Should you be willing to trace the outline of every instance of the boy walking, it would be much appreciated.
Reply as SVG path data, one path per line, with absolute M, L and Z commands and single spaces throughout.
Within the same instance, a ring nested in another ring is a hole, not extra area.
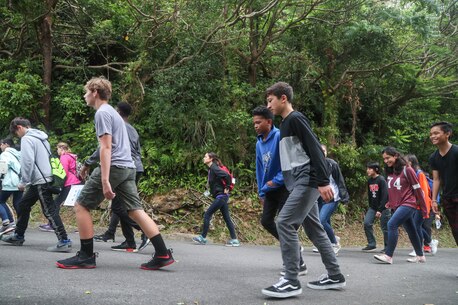
M 290 194 L 277 218 L 277 226 L 284 265 L 286 270 L 285 275 L 278 283 L 262 290 L 262 293 L 270 297 L 285 298 L 301 294 L 302 289 L 297 277 L 299 269 L 299 240 L 296 228 L 302 224 L 304 231 L 319 251 L 327 271 L 319 280 L 306 284 L 311 289 L 332 289 L 343 288 L 346 284 L 345 278 L 341 273 L 335 254 L 330 241 L 319 219 L 317 199 L 321 196 L 326 203 L 333 199 L 333 192 L 329 182 L 330 173 L 320 144 L 316 136 L 313 132 L 307 119 L 304 115 L 294 110 L 292 106 L 293 90 L 289 84 L 280 81 L 266 90 L 267 106 L 275 115 L 280 115 L 283 119 L 280 131 L 280 161 L 285 184 Z
M 258 194 L 263 207 L 261 222 L 262 226 L 273 236 L 279 241 L 279 237 L 275 221 L 275 218 L 282 208 L 289 195 L 289 193 L 284 184 L 283 176 L 281 170 L 279 149 L 280 135 L 280 130 L 273 125 L 274 115 L 266 106 L 259 106 L 252 111 L 254 128 L 257 133 L 256 154 L 256 175 L 258 190 Z M 300 266 L 299 275 L 307 275 L 307 267 L 303 260 L 302 255 L 300 255 Z M 280 272 L 283 276 L 285 271 Z
M 440 187 L 442 190 L 441 202 L 446 216 L 450 225 L 456 243 L 458 246 L 458 178 L 457 174 L 458 170 L 458 146 L 449 142 L 449 139 L 452 134 L 452 125 L 447 122 L 437 122 L 432 125 L 430 131 L 430 140 L 438 149 L 430 156 L 429 163 L 431 167 L 433 175 L 432 204 L 432 209 L 438 218 L 437 202 L 436 198 L 439 193 Z
M 84 96 L 87 105 L 95 109 L 95 127 L 100 149 L 100 166 L 94 170 L 86 183 L 77 200 L 75 207 L 76 218 L 81 242 L 81 249 L 76 256 L 57 261 L 57 266 L 66 269 L 87 269 L 96 267 L 96 255 L 93 251 L 93 240 L 94 232 L 90 210 L 97 208 L 104 198 L 111 200 L 116 196 L 128 212 L 129 216 L 139 225 L 145 234 L 151 241 L 155 249 L 155 253 L 150 261 L 141 265 L 141 269 L 150 270 L 155 270 L 174 263 L 171 249 L 167 249 L 157 226 L 153 220 L 142 209 L 135 182 L 136 170 L 131 155 L 129 140 L 125 124 L 123 120 L 113 107 L 108 104 L 112 91 L 111 83 L 106 78 L 93 78 L 86 83 L 85 88 L 86 92 Z
M 19 191 L 24 191 L 22 198 L 18 205 L 18 218 L 15 233 L 3 238 L 3 241 L 16 246 L 22 246 L 25 240 L 24 236 L 27 228 L 32 207 L 39 199 L 43 213 L 51 225 L 57 237 L 58 241 L 56 245 L 47 248 L 47 251 L 54 252 L 71 252 L 72 243 L 68 236 L 59 214 L 59 210 L 55 204 L 53 199 L 53 195 L 49 183 L 52 182 L 52 171 L 49 159 L 51 150 L 48 140 L 48 135 L 42 131 L 32 128 L 29 120 L 19 117 L 12 120 L 10 124 L 10 132 L 21 139 L 21 180 L 18 186 Z
M 388 229 L 387 225 L 391 215 L 391 211 L 384 206 L 388 201 L 388 190 L 387 183 L 384 177 L 380 175 L 380 166 L 378 162 L 369 162 L 366 168 L 366 172 L 368 176 L 367 187 L 368 185 L 368 199 L 369 207 L 365 215 L 364 222 L 364 229 L 368 243 L 361 251 L 370 252 L 376 251 L 376 241 L 373 229 L 373 225 L 376 218 L 380 218 L 380 224 L 384 238 L 384 248 L 380 251 L 384 254 L 388 239 Z

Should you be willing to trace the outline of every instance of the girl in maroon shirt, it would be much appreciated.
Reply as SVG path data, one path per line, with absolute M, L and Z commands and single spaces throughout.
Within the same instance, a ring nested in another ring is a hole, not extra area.
M 426 261 L 423 251 L 422 245 L 413 220 L 413 216 L 416 212 L 418 204 L 422 212 L 423 218 L 427 218 L 427 210 L 424 195 L 417 178 L 415 172 L 407 163 L 398 151 L 392 147 L 386 147 L 382 152 L 387 177 L 388 191 L 389 198 L 386 207 L 395 211 L 388 223 L 388 242 L 385 254 L 378 255 L 374 255 L 375 259 L 383 263 L 392 264 L 392 257 L 398 241 L 398 228 L 403 225 L 415 250 L 416 256 L 406 260 L 413 263 L 419 262 L 423 263 Z

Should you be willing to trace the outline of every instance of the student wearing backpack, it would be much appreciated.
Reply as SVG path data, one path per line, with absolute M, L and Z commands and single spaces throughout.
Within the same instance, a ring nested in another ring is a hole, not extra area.
M 403 225 L 415 250 L 416 256 L 406 260 L 409 262 L 416 263 L 422 263 L 426 262 L 421 241 L 418 235 L 414 221 L 414 216 L 417 212 L 417 206 L 419 203 L 421 210 L 421 215 L 424 220 L 428 215 L 424 195 L 417 178 L 414 170 L 408 165 L 406 160 L 401 155 L 394 147 L 386 147 L 382 152 L 387 177 L 388 191 L 388 202 L 385 207 L 395 210 L 388 223 L 388 241 L 385 253 L 378 255 L 374 255 L 375 259 L 386 264 L 393 264 L 392 258 L 398 241 L 398 228 Z
M 232 179 L 230 174 L 219 159 L 217 155 L 211 151 L 205 154 L 203 159 L 203 163 L 208 166 L 208 186 L 210 190 L 210 193 L 215 199 L 207 210 L 204 215 L 204 220 L 203 229 L 201 235 L 192 238 L 194 242 L 203 245 L 207 244 L 207 240 L 206 237 L 209 229 L 211 218 L 216 211 L 220 210 L 226 223 L 228 230 L 229 230 L 231 239 L 227 241 L 226 246 L 233 247 L 237 247 L 241 245 L 237 238 L 234 226 L 230 216 L 228 202 L 232 184 Z
M 439 241 L 432 238 L 431 231 L 432 223 L 436 215 L 431 211 L 431 190 L 426 176 L 419 166 L 418 160 L 416 156 L 412 154 L 406 155 L 406 159 L 409 165 L 415 170 L 420 186 L 423 191 L 425 195 L 425 201 L 429 217 L 425 219 L 422 218 L 420 207 L 417 207 L 417 212 L 414 217 L 414 221 L 416 225 L 418 234 L 423 244 L 423 249 L 425 253 L 430 253 L 434 255 L 436 254 Z M 413 251 L 408 255 L 412 256 L 416 256 L 415 251 Z
M 57 245 L 47 248 L 47 251 L 54 252 L 70 252 L 72 243 L 68 236 L 57 209 L 54 203 L 50 184 L 53 178 L 50 160 L 50 146 L 48 140 L 48 135 L 42 131 L 32 128 L 29 120 L 19 117 L 12 120 L 10 126 L 10 132 L 15 135 L 21 138 L 21 180 L 18 186 L 19 191 L 25 191 L 19 204 L 18 218 L 15 233 L 3 238 L 2 241 L 21 247 L 25 240 L 24 235 L 28 225 L 31 209 L 38 200 L 40 201 L 43 213 L 51 223 L 58 240 Z
M 0 236 L 9 232 L 14 231 L 15 224 L 14 222 L 14 218 L 9 208 L 6 203 L 9 197 L 13 196 L 13 206 L 17 215 L 18 211 L 18 206 L 22 196 L 22 191 L 19 191 L 18 186 L 20 179 L 20 152 L 15 149 L 13 140 L 9 138 L 1 139 L 0 145 L 1 151 L 0 160 L 6 163 L 8 168 L 7 173 L 3 175 L 1 192 L 0 195 L 0 218 L 2 218 L 2 226 L 0 229 Z

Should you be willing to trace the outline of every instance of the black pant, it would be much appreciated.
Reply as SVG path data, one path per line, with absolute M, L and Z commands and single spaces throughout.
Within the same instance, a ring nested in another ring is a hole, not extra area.
M 31 185 L 27 187 L 19 204 L 18 215 L 18 220 L 16 226 L 16 234 L 20 236 L 24 236 L 26 230 L 29 222 L 31 209 L 38 200 L 41 205 L 42 211 L 53 227 L 58 240 L 68 239 L 67 234 L 59 214 L 59 210 L 57 209 L 53 199 L 51 190 L 47 184 L 40 184 L 38 185 Z
M 127 243 L 130 245 L 135 244 L 135 239 L 133 229 L 141 230 L 140 226 L 134 221 L 129 217 L 128 212 L 119 200 L 115 197 L 112 201 L 111 205 L 112 213 L 109 226 L 107 230 L 107 233 L 114 236 L 115 234 L 118 223 L 121 222 L 121 227 L 123 235 L 126 239 Z M 142 174 L 141 172 L 136 172 L 136 181 L 137 185 Z
M 266 193 L 264 201 L 262 214 L 261 219 L 261 223 L 264 228 L 278 240 L 279 237 L 275 221 L 275 218 L 282 208 L 289 195 L 289 193 L 286 188 L 283 186 L 279 188 Z

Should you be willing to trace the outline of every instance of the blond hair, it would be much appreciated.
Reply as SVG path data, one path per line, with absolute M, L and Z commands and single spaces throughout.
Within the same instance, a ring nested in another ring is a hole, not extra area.
M 71 150 L 68 144 L 64 142 L 60 142 L 57 144 L 57 148 L 59 148 L 67 152 L 70 152 L 71 154 Z
M 105 100 L 107 101 L 111 98 L 112 92 L 112 86 L 110 81 L 103 77 L 94 77 L 86 83 L 85 88 L 84 86 L 85 89 L 94 92 L 92 91 L 97 91 L 101 100 Z

